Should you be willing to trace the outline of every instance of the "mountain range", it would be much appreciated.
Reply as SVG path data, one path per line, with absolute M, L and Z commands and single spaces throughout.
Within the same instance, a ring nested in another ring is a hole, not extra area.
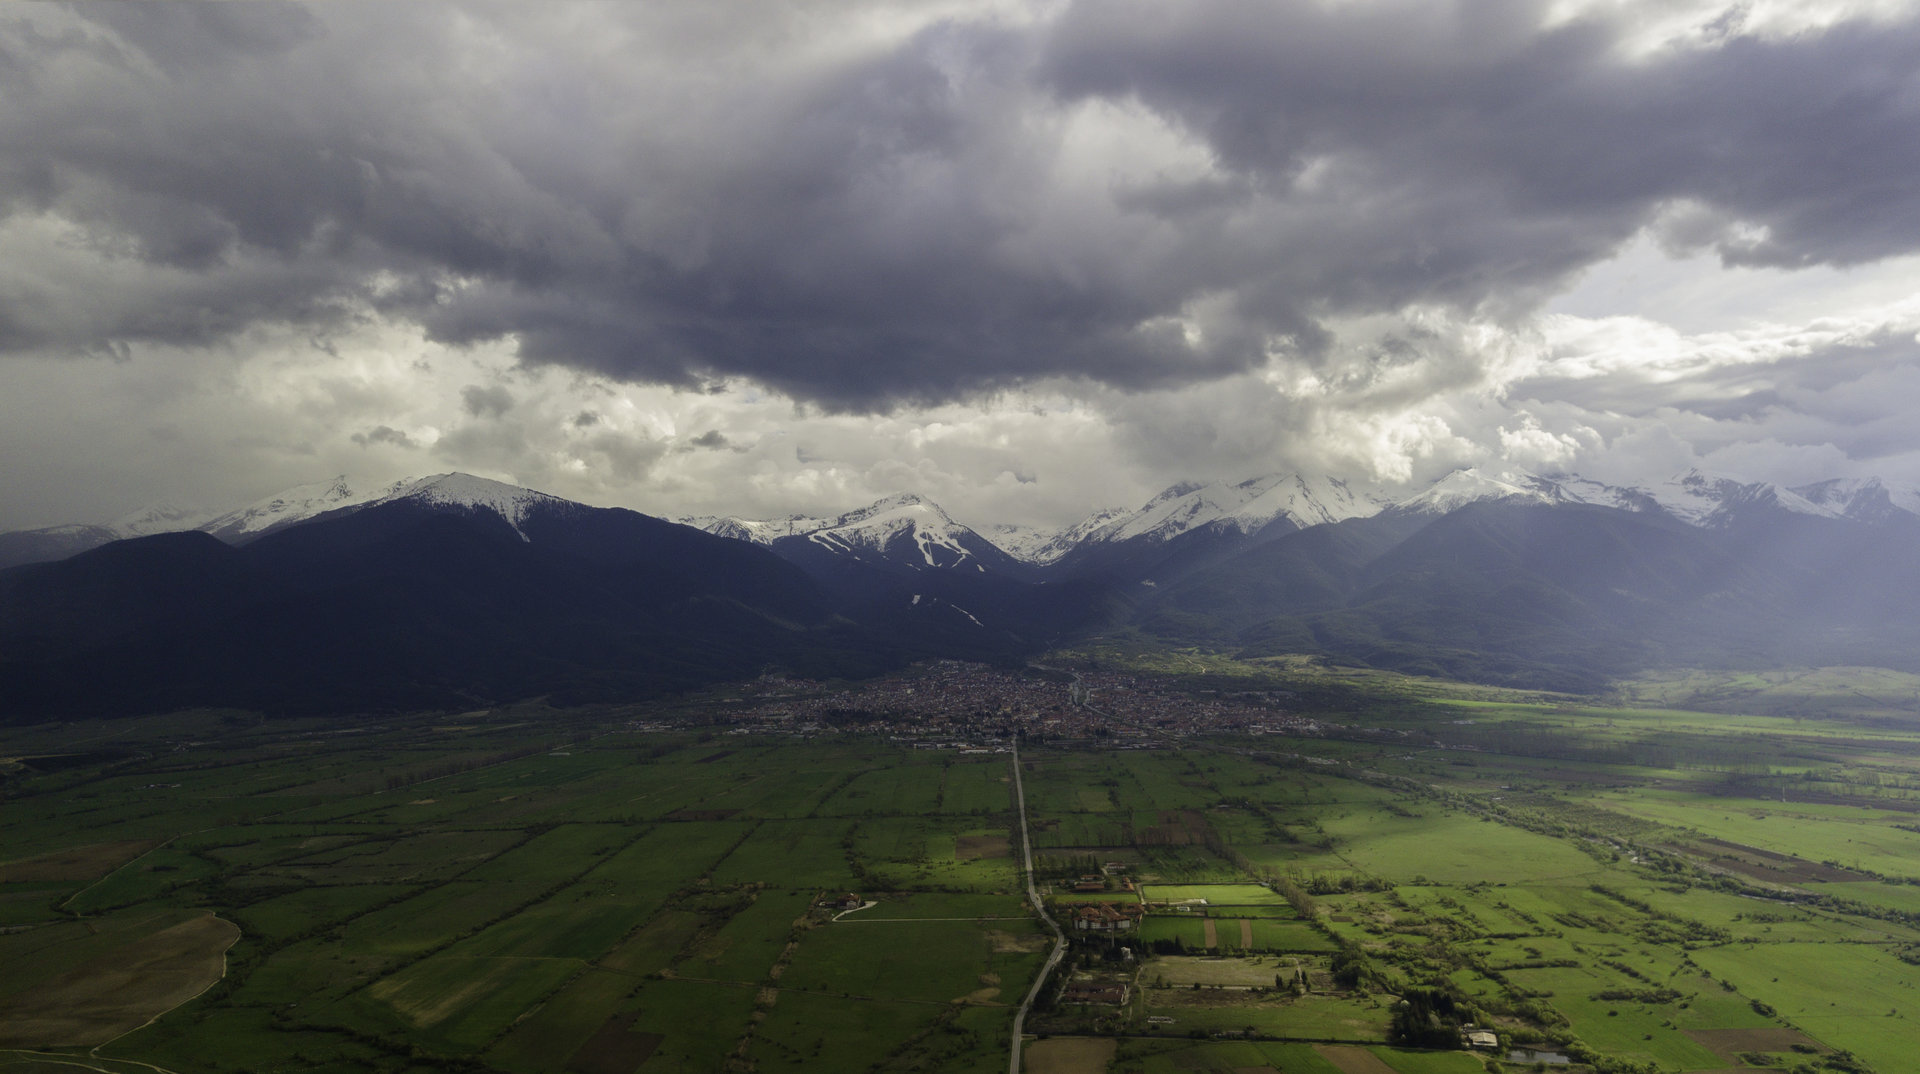
M 835 517 L 659 519 L 455 473 L 361 489 L 345 479 L 299 487 L 217 516 L 157 508 L 107 524 L 0 533 L 0 670 L 0 716 L 20 720 L 213 704 L 276 711 L 361 711 L 477 704 L 538 694 L 571 701 L 646 696 L 779 668 L 805 675 L 861 675 L 927 656 L 1014 661 L 1061 642 L 1099 637 L 1151 644 L 1209 645 L 1252 655 L 1307 652 L 1361 664 L 1508 684 L 1586 690 L 1641 667 L 1868 664 L 1920 670 L 1920 493 L 1874 480 L 1832 480 L 1791 488 L 1692 471 L 1647 487 L 1618 487 L 1578 476 L 1460 471 L 1399 498 L 1330 479 L 1278 474 L 1233 484 L 1180 482 L 1136 509 L 1108 509 L 1058 531 L 966 527 L 926 498 L 905 492 Z

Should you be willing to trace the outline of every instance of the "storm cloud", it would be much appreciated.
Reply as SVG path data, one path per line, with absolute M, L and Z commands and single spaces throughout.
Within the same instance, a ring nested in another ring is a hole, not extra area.
M 1323 354 L 1331 318 L 1434 305 L 1458 311 L 1523 312 L 1650 223 L 1671 244 L 1757 265 L 1851 264 L 1913 251 L 1920 242 L 1920 35 L 1911 21 L 1852 20 L 1780 39 L 1725 32 L 1709 43 L 1623 56 L 1631 13 L 1608 7 L 1550 25 L 1547 3 L 1166 4 L 1105 0 L 1027 21 L 967 13 L 829 49 L 840 16 L 742 5 L 724 15 L 668 5 L 570 7 L 553 16 L 484 5 L 92 6 L 9 14 L 0 61 L 9 96 L 0 191 L 10 232 L 60 224 L 65 291 L 96 297 L 28 312 L 34 285 L 16 279 L 0 293 L 8 348 L 217 343 L 259 320 L 324 324 L 372 312 L 414 320 L 443 342 L 512 338 L 520 358 L 660 384 L 738 375 L 831 407 L 935 401 L 1060 374 L 1129 389 L 1190 383 L 1257 368 L 1274 353 Z M 768 50 L 780 31 L 820 38 L 786 56 Z
M 211 367 L 227 395 L 260 403 L 225 436 L 235 473 L 407 448 L 525 480 L 668 496 L 723 477 L 762 505 L 817 510 L 896 481 L 963 498 L 1080 506 L 1017 452 L 1130 459 L 1127 475 L 1082 482 L 1086 499 L 1132 497 L 1171 475 L 1236 476 L 1286 465 L 1402 481 L 1494 455 L 1537 467 L 1620 459 L 1795 458 L 1908 465 L 1916 450 L 1884 393 L 1912 386 L 1915 328 L 1903 312 L 1846 313 L 1846 329 L 1743 323 L 1734 334 L 1555 312 L 1553 303 L 1630 250 L 1651 250 L 1699 275 L 1870 272 L 1920 251 L 1920 15 L 1909 5 L 1342 2 L 754 3 L 715 4 L 269 4 L 13 6 L 0 19 L 0 366 L 50 394 L 62 368 L 135 365 L 159 413 Z M 841 415 L 900 437 L 867 462 L 831 428 Z M 314 422 L 267 454 L 246 446 L 295 408 Z M 963 447 L 961 429 L 997 429 L 1002 444 Z M 300 396 L 261 372 L 302 367 Z M 209 396 L 178 415 L 181 429 L 218 407 Z M 402 356 L 348 351 L 405 340 Z M 1654 452 L 1650 422 L 1681 438 Z M 283 340 L 323 340 L 297 360 Z M 668 452 L 675 439 L 723 451 Z

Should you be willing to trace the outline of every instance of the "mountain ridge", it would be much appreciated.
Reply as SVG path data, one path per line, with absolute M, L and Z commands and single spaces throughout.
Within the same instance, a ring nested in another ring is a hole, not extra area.
M 280 711 L 451 704 L 543 693 L 572 698 L 644 696 L 780 666 L 858 675 L 926 656 L 1014 662 L 1068 641 L 1107 638 L 1265 654 L 1302 651 L 1366 665 L 1510 684 L 1588 690 L 1646 663 L 1683 658 L 1732 667 L 1784 661 L 1920 666 L 1920 517 L 1906 492 L 1866 478 L 1788 488 L 1691 472 L 1649 491 L 1580 478 L 1464 469 L 1394 501 L 1339 483 L 1283 474 L 1232 484 L 1178 483 L 1135 512 L 1105 511 L 1068 530 L 1072 546 L 1046 564 L 1019 560 L 921 495 L 901 492 L 832 518 L 762 527 L 751 541 L 619 508 L 600 508 L 458 472 L 364 488 L 322 481 L 184 530 L 112 541 L 75 556 L 0 571 L 0 711 L 17 718 L 171 705 L 244 705 Z

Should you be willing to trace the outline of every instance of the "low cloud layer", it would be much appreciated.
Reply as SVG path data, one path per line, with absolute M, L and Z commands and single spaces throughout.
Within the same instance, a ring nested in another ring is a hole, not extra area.
M 911 486 L 977 515 L 1036 521 L 1144 496 L 1178 475 L 1237 477 L 1292 466 L 1391 483 L 1480 462 L 1616 472 L 1714 462 L 1765 476 L 1876 470 L 1917 479 L 1915 316 L 1897 279 L 1920 249 L 1920 14 L 1907 4 L 1351 3 L 767 3 L 716 5 L 32 5 L 0 11 L 0 445 L 18 459 L 0 526 L 66 521 L 161 496 L 218 502 L 337 472 L 469 469 L 655 510 L 824 510 Z M 1702 300 L 1675 311 L 1620 266 L 1676 273 Z

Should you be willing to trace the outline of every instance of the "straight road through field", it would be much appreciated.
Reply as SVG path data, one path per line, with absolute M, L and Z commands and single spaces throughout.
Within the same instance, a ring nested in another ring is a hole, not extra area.
M 1022 1045 L 1025 1018 L 1049 977 L 1062 960 L 1067 950 L 1066 936 L 1047 911 L 1034 881 L 1034 870 L 1017 739 L 1012 742 L 1013 781 L 1019 822 L 1028 897 L 1036 912 L 1054 933 L 1055 943 L 1052 952 L 1015 1015 L 1010 1050 L 1009 1074 L 1020 1074 Z

